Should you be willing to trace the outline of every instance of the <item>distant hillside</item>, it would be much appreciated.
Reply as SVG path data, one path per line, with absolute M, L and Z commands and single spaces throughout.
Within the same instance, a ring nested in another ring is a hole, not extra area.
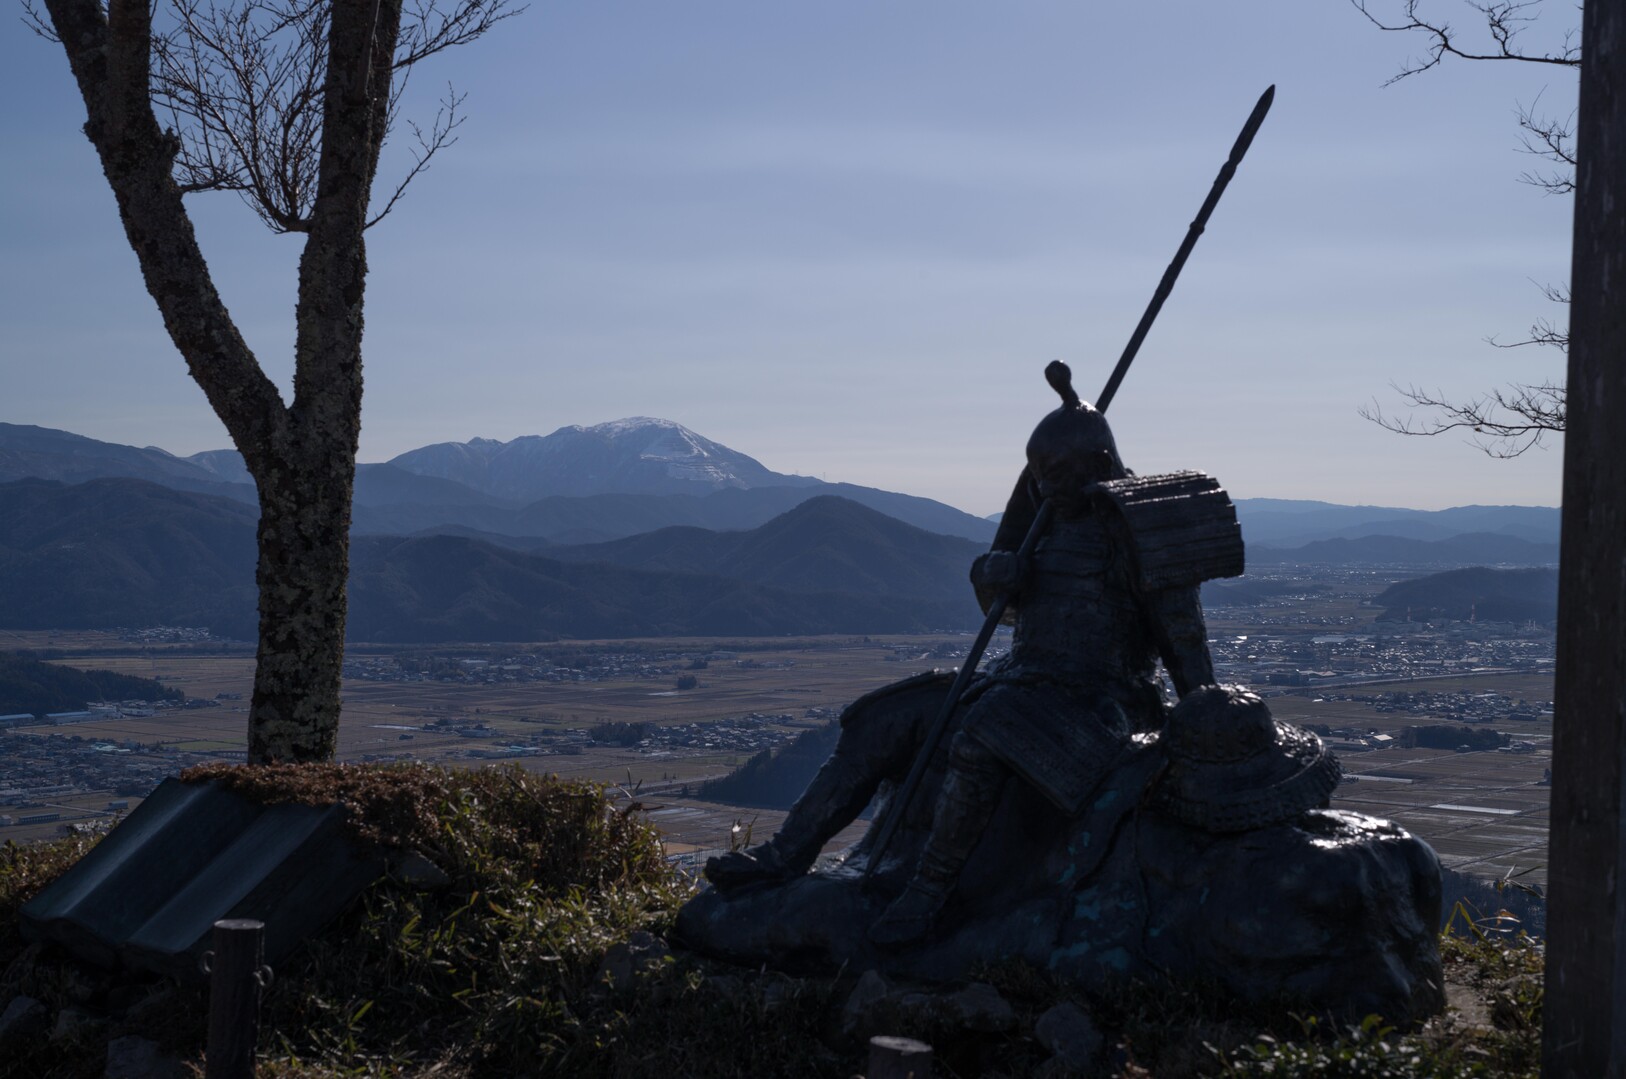
M 442 512 L 456 514 L 466 507 L 477 507 L 510 510 L 515 508 L 515 503 L 468 487 L 450 480 L 414 474 L 389 464 L 358 464 L 353 499 L 357 507 L 385 507 L 402 506 L 433 507 Z
M 168 624 L 207 626 L 224 635 L 248 640 L 256 631 L 255 510 L 237 502 L 128 479 L 102 479 L 76 484 L 32 479 L 0 486 L 0 627 L 11 628 L 95 628 Z
M 784 746 L 760 751 L 727 775 L 703 782 L 698 791 L 699 797 L 727 804 L 787 810 L 804 791 L 813 777 L 833 752 L 840 732 L 837 720 L 806 731 Z
M 1435 574 L 1393 584 L 1373 601 L 1384 609 L 1378 621 L 1441 619 L 1549 623 L 1556 621 L 1558 580 L 1557 569 L 1496 569 L 1476 567 Z
M 1541 565 L 1557 564 L 1558 543 L 1534 543 L 1511 535 L 1492 533 L 1471 533 L 1440 540 L 1421 540 L 1388 535 L 1365 536 L 1357 539 L 1322 539 L 1289 550 L 1250 543 L 1246 551 L 1250 566 L 1288 563 L 1340 565 L 1367 564 L 1438 565 L 1460 566 L 1478 564 Z
M 194 453 L 185 460 L 218 476 L 223 482 L 253 485 L 254 481 L 241 456 L 234 448 Z
M 601 544 L 554 547 L 547 556 L 567 561 L 602 562 L 633 568 L 709 574 L 799 591 L 853 591 L 876 595 L 925 597 L 967 601 L 971 594 L 967 578 L 970 564 L 986 547 L 970 540 L 927 532 L 841 497 L 822 495 L 805 501 L 756 529 L 742 532 L 723 532 L 678 526 Z
M 839 496 L 929 532 L 987 543 L 994 535 L 996 525 L 932 500 L 846 484 L 788 487 L 725 488 L 706 495 L 605 493 L 582 496 L 551 496 L 517 508 L 498 504 L 417 503 L 401 500 L 389 505 L 375 498 L 363 502 L 359 477 L 355 533 L 404 535 L 425 532 L 467 535 L 471 531 L 576 545 L 605 542 L 679 525 L 718 531 L 755 529 L 810 499 L 827 495 Z
M 105 477 L 126 477 L 161 484 L 175 489 L 205 492 L 229 497 L 253 499 L 253 487 L 235 486 L 208 468 L 153 447 L 139 448 L 99 441 L 63 431 L 29 425 L 0 423 L 0 483 L 32 478 L 78 483 Z
M 842 633 L 911 633 L 972 627 L 976 614 L 975 604 L 844 592 L 798 592 L 705 575 L 638 571 L 610 565 L 573 563 L 497 548 L 461 537 L 435 536 L 419 538 L 360 537 L 353 543 L 349 631 L 351 639 L 390 642 L 428 642 L 440 640 L 543 640 L 561 637 L 770 635 Z
M 350 636 L 376 641 L 508 640 L 641 635 L 759 635 L 795 633 L 900 633 L 973 627 L 978 616 L 968 586 L 955 591 L 925 572 L 919 579 L 923 595 L 883 594 L 857 578 L 858 567 L 908 560 L 907 543 L 920 544 L 922 565 L 937 565 L 963 583 L 965 568 L 933 552 L 964 542 L 922 533 L 835 499 L 804 512 L 799 523 L 741 541 L 757 554 L 739 564 L 762 580 L 728 579 L 726 564 L 710 574 L 566 562 L 496 547 L 465 537 L 356 537 L 352 546 Z M 256 625 L 254 510 L 238 503 L 131 480 L 105 479 L 74 485 L 34 479 L 0 487 L 0 628 L 77 628 L 170 624 L 206 626 L 223 635 L 252 640 Z M 838 567 L 844 557 L 853 568 L 855 584 L 837 588 Z M 789 584 L 772 583 L 775 568 Z
M 123 675 L 103 670 L 85 670 L 43 662 L 16 653 L 0 652 L 0 715 L 27 713 L 40 716 L 50 713 L 84 709 L 92 701 L 150 700 L 180 700 L 184 694 L 155 680 Z
M 425 532 L 484 533 L 570 544 L 602 542 L 676 525 L 722 530 L 755 528 L 819 493 L 842 496 L 928 531 L 986 542 L 995 533 L 992 523 L 929 499 L 773 472 L 752 459 L 666 420 L 635 419 L 500 442 L 482 439 L 424 447 L 384 464 L 358 464 L 352 528 L 356 534 L 409 535 Z M 0 482 L 39 477 L 73 483 L 123 476 L 257 504 L 254 485 L 235 450 L 214 450 L 179 458 L 155 448 L 137 449 L 44 428 L 0 423 Z
M 749 456 L 712 441 L 672 421 L 647 417 L 634 417 L 591 426 L 565 426 L 546 436 L 524 436 L 507 442 L 478 438 L 465 443 L 442 443 L 403 453 L 388 463 L 407 471 L 452 480 L 485 493 L 522 502 L 550 496 L 579 496 L 603 493 L 663 494 L 704 493 L 724 488 L 817 485 L 816 479 L 773 472 Z
M 143 480 L 179 490 L 193 491 L 256 504 L 255 485 L 236 450 L 207 451 L 182 459 L 155 447 L 139 448 L 103 442 L 67 432 L 31 426 L 0 424 L 0 483 L 30 478 L 57 480 L 75 484 L 97 479 L 122 478 Z M 515 503 L 442 479 L 419 475 L 385 464 L 358 465 L 354 499 L 357 507 L 413 506 L 436 519 L 456 515 L 465 507 L 515 508 Z
M 1236 500 L 1238 519 L 1248 545 L 1289 548 L 1320 540 L 1382 535 L 1421 540 L 1442 540 L 1466 533 L 1499 533 L 1536 543 L 1554 544 L 1558 543 L 1560 510 L 1556 507 L 1506 506 L 1464 506 L 1435 511 L 1369 506 L 1348 506 L 1316 501 L 1255 498 Z

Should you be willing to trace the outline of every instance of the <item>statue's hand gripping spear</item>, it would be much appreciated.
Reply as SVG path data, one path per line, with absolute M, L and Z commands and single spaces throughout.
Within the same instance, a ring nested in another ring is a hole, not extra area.
M 1103 413 L 1109 405 L 1220 198 L 1272 105 L 1275 87 L 1270 85 L 1257 101 L 1165 273 L 1094 406 Z M 993 634 L 1008 607 L 1011 593 L 1004 591 L 991 603 L 981 630 L 960 667 L 955 680 L 914 761 L 910 771 L 883 818 L 865 870 L 865 881 L 871 880 L 881 864 L 888 845 L 908 807 Z M 1039 507 L 1015 558 L 1019 569 L 1026 566 L 1054 511 L 1048 498 Z M 1046 379 L 1060 392 L 1060 383 L 1070 383 L 1070 371 L 1058 360 L 1046 367 Z

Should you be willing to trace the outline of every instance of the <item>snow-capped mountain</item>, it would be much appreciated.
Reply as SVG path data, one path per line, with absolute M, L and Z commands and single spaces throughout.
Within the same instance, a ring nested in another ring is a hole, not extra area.
M 637 416 L 587 427 L 565 426 L 546 436 L 523 436 L 507 442 L 478 438 L 462 443 L 442 443 L 411 450 L 388 463 L 416 474 L 453 480 L 491 495 L 523 502 L 556 495 L 709 493 L 724 488 L 815 485 L 816 479 L 773 472 L 751 457 L 703 437 L 671 420 Z

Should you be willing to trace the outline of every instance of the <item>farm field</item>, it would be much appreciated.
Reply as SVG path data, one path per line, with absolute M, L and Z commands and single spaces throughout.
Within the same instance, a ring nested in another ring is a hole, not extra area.
M 676 857 L 727 846 L 736 823 L 761 839 L 775 830 L 783 814 L 705 803 L 692 796 L 700 781 L 724 774 L 759 750 L 827 720 L 861 694 L 923 669 L 954 667 L 970 641 L 966 635 L 762 640 L 673 639 L 424 648 L 461 670 L 503 666 L 505 655 L 525 653 L 543 670 L 557 657 L 601 656 L 603 666 L 550 680 L 482 680 L 478 673 L 447 680 L 382 677 L 401 650 L 352 646 L 346 661 L 363 675 L 345 679 L 340 760 L 418 760 L 468 766 L 512 759 L 529 769 L 619 786 L 644 803 Z M 1432 843 L 1446 865 L 1485 878 L 1526 871 L 1525 882 L 1544 884 L 1551 715 L 1516 720 L 1506 713 L 1476 720 L 1475 728 L 1506 732 L 1522 751 L 1391 748 L 1352 752 L 1350 739 L 1334 736 L 1348 779 L 1335 794 L 1334 806 L 1395 820 Z M 0 735 L 4 744 L 52 745 L 60 738 L 118 745 L 167 774 L 203 760 L 241 759 L 254 658 L 248 649 L 206 652 L 192 646 L 134 645 L 109 634 L 12 634 L 6 646 L 58 649 L 61 662 L 160 679 L 211 706 L 19 729 Z M 1455 699 L 1487 695 L 1541 705 L 1553 696 L 1550 668 L 1507 670 L 1493 667 L 1318 686 L 1257 685 L 1279 719 L 1353 732 L 1399 735 L 1410 725 L 1461 723 L 1450 715 L 1385 706 L 1386 694 L 1428 694 Z M 1217 657 L 1233 656 L 1232 675 L 1269 657 L 1249 651 L 1262 641 L 1339 639 L 1314 634 L 1372 633 L 1368 586 L 1344 594 L 1291 597 L 1256 612 L 1214 611 L 1209 620 Z M 128 798 L 110 789 L 62 792 L 25 811 L 30 815 L 56 807 L 57 819 L 6 828 L 4 837 L 25 840 L 55 833 L 64 823 L 106 815 L 108 802 Z M 644 724 L 684 733 L 685 745 L 656 736 L 619 743 L 590 739 L 590 730 Z M 692 688 L 675 688 L 685 672 L 696 680 Z
M 681 797 L 683 788 L 726 773 L 764 746 L 777 744 L 830 719 L 861 694 L 934 665 L 953 666 L 969 638 L 948 635 L 928 637 L 821 638 L 764 641 L 698 640 L 571 642 L 568 651 L 623 656 L 680 656 L 679 670 L 700 657 L 710 657 L 692 689 L 676 690 L 673 674 L 645 674 L 646 663 L 591 680 L 477 682 L 346 679 L 338 756 L 341 761 L 415 760 L 466 766 L 512 760 L 531 770 L 621 787 L 648 804 L 666 801 L 651 817 L 669 837 L 673 854 L 727 845 L 736 820 L 763 839 L 776 828 L 783 813 L 713 806 Z M 45 747 L 60 739 L 125 746 L 171 773 L 204 760 L 242 760 L 253 669 L 252 653 L 205 654 L 182 646 L 135 649 L 113 636 L 88 634 L 12 635 L 11 647 L 61 650 L 58 662 L 158 679 L 214 706 L 16 728 L 0 736 Z M 698 746 L 618 745 L 590 741 L 585 730 L 613 724 L 671 726 L 706 724 L 717 730 Z M 111 792 L 39 803 L 25 812 L 60 811 L 53 820 L 5 828 L 4 837 L 23 841 L 55 834 L 65 824 L 105 816 Z M 352 646 L 346 660 L 365 664 L 393 654 Z M 455 656 L 485 655 L 490 649 L 453 646 L 445 651 Z M 6 755 L 0 750 L 0 789 L 5 788 Z M 502 645 L 500 652 L 523 652 L 527 646 Z

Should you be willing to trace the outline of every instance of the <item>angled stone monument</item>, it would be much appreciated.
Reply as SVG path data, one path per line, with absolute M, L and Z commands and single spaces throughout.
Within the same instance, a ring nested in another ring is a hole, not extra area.
M 328 923 L 387 870 L 385 852 L 355 841 L 345 829 L 345 812 L 340 805 L 264 804 L 213 783 L 184 782 L 170 777 L 98 845 L 21 908 L 19 924 L 25 938 L 55 941 L 83 960 L 102 967 L 129 967 L 196 981 L 203 977 L 198 960 L 212 938 L 214 922 L 226 918 L 251 918 L 265 922 L 264 962 L 273 965 Z
M 1327 808 L 1340 769 L 1315 735 L 1272 717 L 1264 701 L 1241 686 L 1216 686 L 1197 589 L 1204 580 L 1243 572 L 1242 543 L 1231 502 L 1216 482 L 1197 472 L 1135 478 L 1123 465 L 1104 417 L 1073 394 L 1065 364 L 1045 372 L 1064 402 L 1038 425 L 991 551 L 977 559 L 970 576 L 984 609 L 1014 625 L 1011 650 L 957 692 L 953 675 L 933 672 L 878 689 L 846 709 L 837 747 L 774 837 L 759 846 L 710 860 L 705 872 L 712 885 L 680 912 L 677 934 L 691 948 L 726 960 L 796 972 L 865 971 L 944 982 L 964 979 L 980 964 L 1019 958 L 1097 991 L 1127 979 L 1201 982 L 1250 1000 L 1291 998 L 1314 1010 L 1356 1019 L 1375 1012 L 1398 1024 L 1419 1021 L 1444 1003 L 1436 935 L 1440 912 L 1440 867 L 1429 846 L 1389 822 Z M 876 823 L 854 847 L 832 861 L 817 862 L 823 845 L 877 798 Z M 1171 708 L 1157 678 L 1160 662 L 1180 698 Z

